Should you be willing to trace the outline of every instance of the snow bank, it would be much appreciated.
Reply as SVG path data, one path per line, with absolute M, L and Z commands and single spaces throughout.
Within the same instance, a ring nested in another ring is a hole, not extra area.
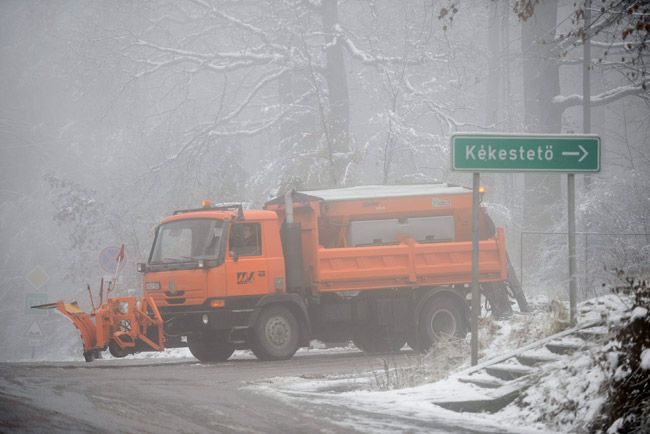
M 640 367 L 645 370 L 650 370 L 650 348 L 646 348 L 648 349 L 644 349 L 641 355 Z
M 264 384 L 266 391 L 300 403 L 305 399 L 312 403 L 344 407 L 374 419 L 378 414 L 400 420 L 418 420 L 421 425 L 433 427 L 447 426 L 449 430 L 492 430 L 504 432 L 572 432 L 589 430 L 588 425 L 600 411 L 605 401 L 603 387 L 611 369 L 607 363 L 599 363 L 602 347 L 596 347 L 590 352 L 580 352 L 544 366 L 535 375 L 538 379 L 512 403 L 496 413 L 458 413 L 435 406 L 434 401 L 464 401 L 478 398 L 486 391 L 473 384 L 460 382 L 453 374 L 442 380 L 413 387 L 383 391 L 373 390 L 373 376 L 388 374 L 380 371 L 370 373 L 365 376 L 329 378 L 306 381 L 302 379 L 283 379 L 276 384 Z M 480 357 L 485 359 L 500 355 L 550 334 L 553 330 L 553 316 L 549 311 L 539 310 L 528 315 L 516 314 L 510 321 L 496 321 L 482 318 Z M 627 307 L 620 296 L 609 295 L 581 303 L 578 307 L 578 322 L 591 322 L 605 318 L 618 321 Z M 466 359 L 455 366 L 456 373 L 470 365 Z M 550 352 L 544 348 L 534 351 L 536 356 L 551 356 Z M 372 427 L 370 419 L 365 422 L 355 419 L 356 426 Z M 402 426 L 401 431 L 410 431 L 411 427 Z M 650 364 L 650 356 L 646 354 L 646 362 Z

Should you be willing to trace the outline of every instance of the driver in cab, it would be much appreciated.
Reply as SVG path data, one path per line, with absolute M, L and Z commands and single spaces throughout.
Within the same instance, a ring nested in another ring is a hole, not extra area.
M 261 246 L 259 234 L 259 226 L 255 224 L 238 224 L 233 227 L 231 235 L 230 246 L 231 256 L 235 257 L 244 256 L 257 256 L 261 255 Z

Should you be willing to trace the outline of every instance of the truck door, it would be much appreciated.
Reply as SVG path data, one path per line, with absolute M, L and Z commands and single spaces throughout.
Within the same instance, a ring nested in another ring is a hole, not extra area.
M 226 261 L 227 285 L 227 296 L 245 296 L 266 294 L 273 290 L 267 286 L 268 262 L 265 252 L 268 248 L 263 241 L 262 225 L 258 223 L 243 222 L 231 224 L 228 246 L 228 253 Z

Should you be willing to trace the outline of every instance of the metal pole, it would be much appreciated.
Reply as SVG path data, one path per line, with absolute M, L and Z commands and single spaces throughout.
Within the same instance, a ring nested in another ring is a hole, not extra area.
M 285 208 L 285 219 L 286 223 L 290 224 L 294 223 L 294 213 L 292 196 L 293 190 L 290 189 L 290 190 L 286 192 L 284 196 Z
M 583 258 L 583 266 L 582 275 L 585 277 L 582 279 L 583 285 L 583 294 L 588 292 L 590 288 L 589 280 L 588 267 L 588 233 L 584 234 Z
M 520 284 L 523 289 L 524 283 L 524 247 L 523 249 L 524 243 L 524 234 L 523 230 L 520 234 Z
M 571 173 L 567 177 L 568 199 L 568 233 L 569 267 L 569 291 L 570 313 L 570 321 L 573 326 L 576 322 L 576 266 L 575 213 L 575 174 Z
M 589 233 L 585 233 L 585 268 L 584 272 L 587 277 L 586 284 L 586 289 L 592 288 L 593 292 L 594 292 L 594 297 L 596 296 L 595 292 L 595 288 L 592 287 L 592 282 L 589 252 L 590 247 L 589 242 Z
M 471 301 L 471 365 L 474 366 L 478 364 L 478 343 L 479 339 L 478 330 L 478 323 L 480 311 L 479 267 L 479 201 L 480 173 L 474 171 L 473 176 L 472 216 L 472 285 L 471 290 L 472 294 Z

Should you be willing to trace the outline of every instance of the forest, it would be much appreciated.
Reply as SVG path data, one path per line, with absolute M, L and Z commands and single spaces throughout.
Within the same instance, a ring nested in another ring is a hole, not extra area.
M 0 237 L 0 341 L 5 359 L 55 358 L 77 353 L 76 332 L 51 312 L 30 310 L 29 305 L 63 298 L 87 304 L 87 283 L 96 291 L 103 270 L 99 258 L 105 248 L 125 245 L 127 260 L 118 292 L 139 292 L 140 278 L 134 264 L 147 259 L 156 223 L 175 209 L 198 207 L 203 199 L 257 206 L 289 189 L 303 190 L 372 184 L 412 184 L 442 182 L 471 185 L 471 175 L 450 170 L 450 136 L 459 132 L 597 134 L 602 140 L 601 172 L 577 177 L 577 206 L 579 301 L 603 293 L 603 285 L 622 275 L 647 276 L 650 268 L 650 95 L 647 70 L 650 6 L 642 0 L 488 0 L 477 2 L 462 0 L 202 0 L 122 2 L 8 0 L 0 3 Z M 528 297 L 567 297 L 566 176 L 559 174 L 498 173 L 481 176 L 487 191 L 484 203 L 496 223 L 506 228 L 510 254 Z

